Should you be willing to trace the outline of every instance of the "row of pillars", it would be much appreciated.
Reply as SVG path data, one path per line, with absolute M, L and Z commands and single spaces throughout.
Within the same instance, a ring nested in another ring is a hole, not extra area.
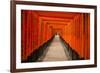
M 69 20 L 65 22 L 60 22 L 60 24 L 55 23 L 55 21 L 51 21 L 50 22 L 50 18 L 52 20 L 52 18 L 47 17 L 49 18 L 49 21 L 43 21 L 43 19 L 40 19 L 40 18 L 37 14 L 36 12 L 28 10 L 22 10 L 21 13 L 22 16 L 21 17 L 22 22 L 21 27 L 21 50 L 22 50 L 21 54 L 22 58 L 20 59 L 25 60 L 26 60 L 31 53 L 35 51 L 35 50 L 39 48 L 38 47 L 42 45 L 50 39 L 55 33 L 59 33 L 59 34 L 73 49 L 74 50 L 80 55 L 80 57 L 84 58 L 85 59 L 89 59 L 90 57 L 90 15 L 86 13 L 80 13 L 77 15 L 72 19 L 71 20 L 69 24 Z

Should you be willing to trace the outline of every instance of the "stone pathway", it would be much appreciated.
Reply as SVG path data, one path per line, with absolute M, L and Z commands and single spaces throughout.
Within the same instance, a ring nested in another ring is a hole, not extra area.
M 48 50 L 44 57 L 43 56 L 42 61 L 64 61 L 68 60 L 68 56 L 67 58 L 65 51 L 64 52 L 64 48 L 60 40 L 59 35 L 56 35 L 53 40 L 50 46 L 47 48 Z

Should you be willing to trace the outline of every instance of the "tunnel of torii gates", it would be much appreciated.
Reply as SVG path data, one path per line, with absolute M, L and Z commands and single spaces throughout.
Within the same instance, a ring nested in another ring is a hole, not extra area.
M 21 59 L 22 61 L 26 61 L 31 54 L 35 51 L 46 42 L 50 39 L 57 33 L 62 37 L 64 41 L 70 45 L 73 50 L 74 50 L 79 54 L 80 58 L 84 58 L 85 60 L 90 59 L 90 14 L 88 13 L 84 13 L 68 12 L 58 12 L 44 11 L 28 10 L 22 10 L 21 13 L 21 22 L 22 20 L 21 25 Z

